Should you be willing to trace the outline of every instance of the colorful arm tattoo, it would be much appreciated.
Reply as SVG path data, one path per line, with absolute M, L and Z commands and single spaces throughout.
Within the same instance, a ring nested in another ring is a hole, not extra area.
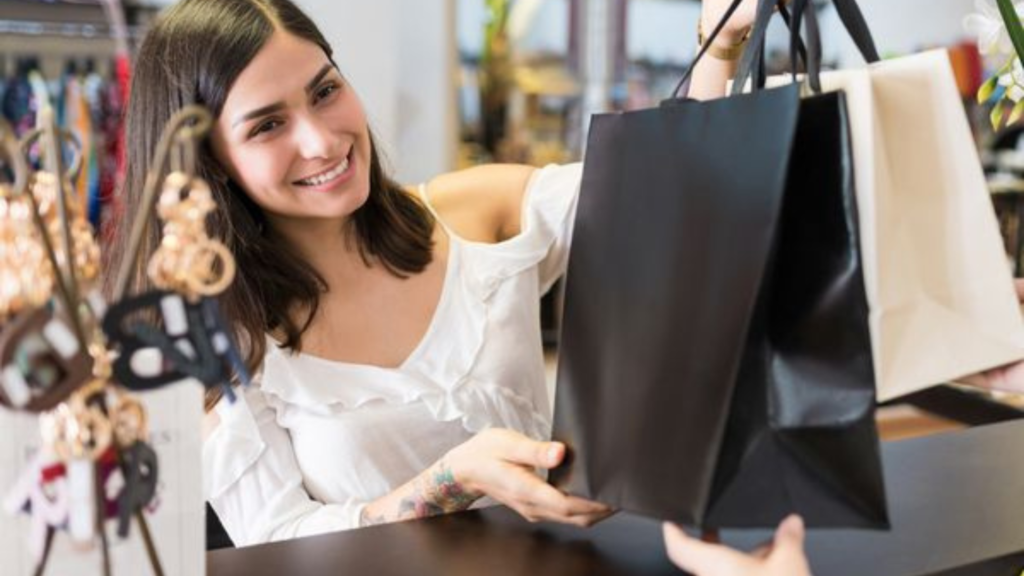
M 421 518 L 458 511 L 465 510 L 482 495 L 468 491 L 460 483 L 456 481 L 450 467 L 442 459 L 433 470 L 429 471 L 428 478 L 424 478 L 417 482 L 416 490 L 400 502 L 398 513 L 400 518 Z
M 412 482 L 411 493 L 402 498 L 393 517 L 389 517 L 385 514 L 375 515 L 364 509 L 360 517 L 360 526 L 371 526 L 388 522 L 418 518 L 424 518 L 447 513 L 464 510 L 483 495 L 467 489 L 455 479 L 450 467 L 443 460 Z

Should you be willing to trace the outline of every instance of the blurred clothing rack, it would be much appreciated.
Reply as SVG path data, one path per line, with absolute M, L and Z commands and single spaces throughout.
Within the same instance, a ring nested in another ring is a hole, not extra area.
M 0 114 L 22 135 L 36 125 L 39 110 L 47 105 L 52 106 L 61 125 L 75 133 L 81 144 L 84 168 L 72 183 L 93 225 L 101 228 L 111 211 L 105 209 L 113 202 L 114 193 L 124 173 L 124 144 L 123 121 L 131 74 L 131 51 L 162 6 L 137 1 L 112 0 L 0 0 Z
M 105 24 L 82 22 L 54 22 L 6 19 L 0 19 L 0 34 L 6 34 L 26 36 L 42 36 L 80 38 L 91 38 L 110 39 L 115 37 L 115 32 L 112 26 Z M 128 32 L 129 39 L 138 39 L 141 35 L 141 30 L 137 27 L 129 27 Z
M 123 2 L 115 5 L 95 0 L 0 0 L 0 34 L 23 37 L 74 38 L 97 38 L 119 40 L 126 35 L 129 41 L 140 39 L 145 21 L 159 10 L 155 7 L 147 7 L 128 2 Z M 127 16 L 127 33 L 119 33 L 116 25 L 124 21 Z M 122 10 L 130 10 L 130 14 L 123 14 Z

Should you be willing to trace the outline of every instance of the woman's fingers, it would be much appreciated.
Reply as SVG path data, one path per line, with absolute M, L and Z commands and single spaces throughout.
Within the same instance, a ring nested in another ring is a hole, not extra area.
M 515 499 L 543 513 L 547 517 L 566 517 L 607 512 L 609 508 L 604 504 L 565 494 L 547 483 L 533 473 L 523 468 L 509 465 L 507 471 L 501 475 L 505 481 L 505 492 Z
M 563 460 L 565 453 L 565 445 L 559 442 L 546 442 L 534 440 L 526 436 L 510 430 L 488 430 L 499 457 L 507 461 L 536 468 L 550 469 L 559 465 Z
M 511 507 L 529 520 L 547 520 L 586 526 L 591 525 L 609 516 L 614 511 L 605 504 L 565 494 L 547 483 L 527 469 L 515 465 L 507 464 L 497 475 L 497 480 L 491 495 L 502 503 Z
M 586 528 L 594 525 L 614 515 L 617 511 L 605 505 L 598 503 L 594 503 L 600 505 L 603 509 L 599 511 L 583 514 L 571 516 L 567 522 Z
M 472 489 L 482 492 L 511 508 L 531 521 L 547 520 L 584 526 L 589 526 L 611 515 L 614 511 L 606 505 L 566 494 L 555 488 L 538 476 L 535 470 L 552 468 L 561 464 L 565 456 L 566 446 L 559 442 L 537 441 L 515 431 L 500 429 L 491 429 L 480 433 L 473 439 L 449 453 L 454 468 Z

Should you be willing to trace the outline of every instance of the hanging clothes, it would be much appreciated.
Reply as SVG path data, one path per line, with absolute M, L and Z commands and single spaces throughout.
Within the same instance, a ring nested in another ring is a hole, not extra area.
M 102 160 L 106 148 L 104 118 L 105 112 L 103 102 L 105 97 L 104 84 L 102 77 L 93 70 L 83 80 L 83 92 L 91 115 L 93 142 L 88 159 L 87 203 L 89 220 L 96 227 L 100 226 L 100 221 L 103 201 L 102 188 L 104 166 Z M 120 130 L 120 109 L 115 119 L 115 130 Z M 116 170 L 116 161 L 113 168 Z
M 14 76 L 7 81 L 2 103 L 3 116 L 11 123 L 17 136 L 20 137 L 34 128 L 37 107 L 31 85 L 28 79 L 28 74 L 31 63 L 23 60 L 19 64 Z
M 94 62 L 69 60 L 64 67 L 64 75 L 55 79 L 46 79 L 38 71 L 38 60 L 26 59 L 19 64 L 16 74 L 0 79 L 0 113 L 14 128 L 19 138 L 37 126 L 39 109 L 51 103 L 59 126 L 70 131 L 80 145 L 81 167 L 72 182 L 78 202 L 95 228 L 99 231 L 109 217 L 108 212 L 123 171 L 123 121 L 125 109 L 124 83 L 128 81 L 126 60 L 112 62 L 109 76 L 98 74 Z M 38 142 L 29 153 L 34 160 L 40 158 Z M 68 147 L 64 160 L 68 164 L 74 159 Z
M 28 74 L 28 79 L 31 90 L 35 100 L 36 123 L 38 128 L 39 116 L 39 112 L 48 106 L 52 106 L 52 102 L 50 96 L 50 90 L 44 78 L 38 69 L 33 69 Z
M 91 111 L 85 96 L 81 78 L 73 76 L 64 79 L 65 90 L 63 96 L 64 110 L 63 108 L 64 124 L 75 136 L 79 144 L 79 151 L 81 158 L 81 167 L 73 182 L 80 208 L 87 211 L 89 203 L 90 162 L 93 152 L 93 132 Z
M 130 32 L 121 0 L 101 0 L 100 4 L 108 21 L 116 47 L 107 73 L 99 74 L 93 60 L 68 53 L 61 77 L 52 78 L 49 85 L 40 72 L 39 58 L 20 57 L 14 74 L 0 68 L 0 113 L 13 127 L 19 139 L 36 127 L 40 109 L 52 105 L 59 126 L 74 133 L 81 150 L 81 168 L 72 184 L 89 220 L 100 234 L 101 241 L 108 237 L 117 190 L 124 180 L 125 162 L 124 120 L 131 77 Z M 40 158 L 38 142 L 29 154 L 35 159 Z

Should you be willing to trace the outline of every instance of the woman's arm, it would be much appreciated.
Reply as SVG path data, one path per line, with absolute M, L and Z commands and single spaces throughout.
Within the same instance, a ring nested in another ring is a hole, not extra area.
M 332 532 L 382 522 L 426 517 L 465 509 L 484 494 L 512 508 L 530 520 L 548 520 L 588 526 L 612 513 L 606 506 L 565 495 L 542 480 L 533 470 L 553 468 L 565 457 L 563 444 L 535 441 L 513 431 L 493 429 L 484 431 L 448 452 L 442 459 L 401 487 L 369 503 L 352 497 L 342 502 L 322 503 L 309 496 L 287 432 L 277 424 L 276 412 L 256 386 L 242 392 L 236 404 L 218 408 L 219 417 L 207 419 L 212 428 L 203 442 L 204 492 L 236 546 L 243 546 Z
M 735 75 L 738 59 L 732 60 L 715 58 L 710 50 L 698 63 L 693 73 L 688 96 L 700 100 L 714 99 L 725 95 L 726 83 Z M 756 0 L 747 0 L 736 10 L 713 44 L 719 48 L 728 49 L 740 45 L 743 39 L 753 22 L 756 10 Z M 706 35 L 710 35 L 727 10 L 733 0 L 702 0 L 701 27 Z
M 427 517 L 466 509 L 480 497 L 489 496 L 513 509 L 530 521 L 545 520 L 585 526 L 593 524 L 613 513 L 607 506 L 565 494 L 543 481 L 533 470 L 552 468 L 560 464 L 565 454 L 565 446 L 557 442 L 538 442 L 510 430 L 490 429 L 477 434 L 474 438 L 455 448 L 427 470 L 396 490 L 370 503 L 363 509 L 361 521 L 364 525 Z

